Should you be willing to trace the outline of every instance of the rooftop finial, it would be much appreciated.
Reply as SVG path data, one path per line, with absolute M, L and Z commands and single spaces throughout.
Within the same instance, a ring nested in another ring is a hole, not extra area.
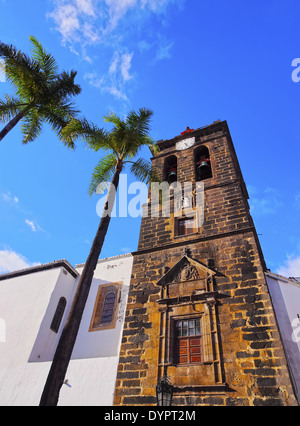
M 187 126 L 185 131 L 180 134 L 183 135 L 186 133 L 189 133 L 194 131 L 194 129 L 190 129 L 189 126 Z

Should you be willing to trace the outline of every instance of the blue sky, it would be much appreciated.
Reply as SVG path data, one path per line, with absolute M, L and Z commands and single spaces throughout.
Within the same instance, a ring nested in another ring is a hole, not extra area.
M 240 1 L 236 0 L 83 0 L 0 0 L 0 40 L 29 52 L 29 36 L 34 35 L 56 58 L 61 68 L 78 70 L 77 81 L 83 90 L 76 102 L 82 114 L 102 127 L 102 117 L 111 110 L 124 117 L 128 111 L 144 106 L 154 111 L 151 136 L 156 140 L 173 138 L 187 127 L 198 128 L 219 119 L 227 120 L 250 197 L 251 210 L 268 267 L 273 271 L 300 277 L 300 229 L 299 224 L 300 202 L 299 174 L 300 112 L 300 84 L 292 81 L 292 61 L 300 56 L 299 33 L 300 3 L 295 0 Z M 0 273 L 66 257 L 73 265 L 85 261 L 100 219 L 96 213 L 97 197 L 89 198 L 87 191 L 92 170 L 99 160 L 99 154 L 88 150 L 80 142 L 74 152 L 64 147 L 47 127 L 35 142 L 23 147 L 18 126 L 0 144 Z M 102 253 L 104 257 L 136 250 L 138 241 L 140 218 L 113 218 Z M 11 89 L 7 83 L 0 81 L 0 97 Z

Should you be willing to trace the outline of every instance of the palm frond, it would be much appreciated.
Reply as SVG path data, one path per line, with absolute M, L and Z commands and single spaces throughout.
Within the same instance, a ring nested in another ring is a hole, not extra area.
M 140 108 L 137 112 L 131 111 L 124 121 L 112 112 L 104 117 L 105 122 L 112 123 L 114 126 L 110 133 L 111 143 L 113 143 L 115 151 L 119 152 L 121 158 L 132 158 L 137 155 L 138 152 L 143 145 L 150 145 L 150 139 L 148 135 L 150 128 L 150 120 L 153 113 L 150 109 Z
M 24 53 L 17 50 L 14 46 L 5 44 L 0 42 L 0 57 L 4 59 L 5 65 L 5 72 L 6 78 L 16 89 L 19 96 L 25 96 L 31 95 L 31 89 L 33 82 L 39 80 L 40 68 L 39 64 Z
M 159 147 L 151 137 L 147 137 L 146 135 L 144 145 L 148 147 L 152 155 L 158 154 L 160 151 Z
M 67 143 L 63 138 L 61 134 L 63 129 L 67 126 L 68 122 L 72 119 L 68 109 L 65 110 L 53 104 L 52 107 L 39 107 L 38 110 L 40 116 L 42 120 L 50 125 L 52 129 L 57 135 L 60 140 L 68 147 L 73 149 L 75 146 L 73 142 Z
M 52 55 L 46 52 L 38 41 L 32 35 L 30 39 L 33 45 L 33 58 L 31 58 L 13 46 L 0 43 L 0 57 L 4 58 L 6 75 L 7 80 L 15 87 L 17 95 L 22 99 L 29 101 L 35 100 L 37 104 L 44 104 L 50 101 L 63 100 L 68 103 L 72 97 L 78 95 L 81 91 L 80 85 L 75 84 L 75 79 L 77 72 L 73 70 L 69 72 L 65 71 L 58 73 L 58 67 L 55 60 Z
M 153 114 L 153 112 L 149 109 L 143 108 L 139 108 L 138 112 L 132 111 L 128 114 L 128 116 L 126 120 L 131 131 L 134 131 L 140 135 L 147 136 L 150 131 L 150 120 Z
M 22 123 L 21 130 L 24 136 L 22 142 L 24 144 L 26 144 L 35 140 L 41 133 L 42 129 L 42 125 L 43 123 L 41 118 L 40 115 L 36 109 L 31 109 L 24 118 Z
M 87 143 L 88 147 L 96 151 L 100 149 L 112 150 L 108 139 L 107 132 L 87 120 L 88 119 L 82 118 L 84 119 L 72 119 L 62 130 L 60 134 L 63 141 L 68 145 L 73 144 L 79 139 L 83 140 Z
M 31 36 L 30 39 L 32 46 L 32 57 L 28 56 L 11 45 L 0 42 L 0 58 L 4 58 L 5 72 L 6 78 L 14 87 L 17 97 L 13 98 L 5 97 L 0 103 L 0 121 L 5 121 L 10 119 L 20 111 L 19 105 L 25 107 L 27 117 L 24 122 L 23 131 L 25 135 L 23 142 L 27 143 L 39 134 L 41 130 L 41 122 L 47 122 L 62 140 L 61 131 L 71 120 L 76 118 L 79 112 L 75 107 L 73 103 L 73 97 L 77 95 L 81 92 L 80 86 L 74 82 L 77 72 L 73 70 L 69 72 L 65 71 L 59 72 L 57 64 L 53 56 L 44 49 L 41 44 L 35 37 Z M 73 148 L 74 144 L 72 142 L 66 142 L 67 146 Z M 34 108 L 32 114 L 27 115 L 30 108 Z
M 22 101 L 18 98 L 9 96 L 8 94 L 5 94 L 3 100 L 0 99 L 0 122 L 4 124 L 5 122 L 9 121 L 20 111 L 22 107 L 26 106 L 27 104 L 22 103 Z
M 52 93 L 56 93 L 58 97 L 63 99 L 72 97 L 77 95 L 81 93 L 81 88 L 79 85 L 75 84 L 75 78 L 77 74 L 77 72 L 71 69 L 70 73 L 63 71 L 60 74 L 56 79 L 54 84 L 52 85 L 51 90 Z
M 151 168 L 151 164 L 145 160 L 141 158 L 140 158 L 134 162 L 133 163 L 130 169 L 130 170 L 137 178 L 143 182 L 149 183 L 150 182 L 159 182 L 159 178 L 155 170 Z
M 100 160 L 98 164 L 95 168 L 93 172 L 92 177 L 89 188 L 89 195 L 92 196 L 96 192 L 102 192 L 108 188 L 108 183 L 110 183 L 114 174 L 117 161 L 117 159 L 114 154 L 108 154 Z
M 34 59 L 38 62 L 41 67 L 42 71 L 46 74 L 48 78 L 54 79 L 57 75 L 59 70 L 55 59 L 51 54 L 46 52 L 39 41 L 33 36 L 30 36 L 29 38 L 32 44 L 32 55 Z
M 110 113 L 104 116 L 103 118 L 104 122 L 109 123 L 115 124 L 113 125 L 117 128 L 118 128 L 122 126 L 124 122 L 115 114 L 116 113 L 111 112 Z
M 119 157 L 123 155 L 125 151 L 124 146 L 126 146 L 126 140 L 128 136 L 127 126 L 125 121 L 120 118 L 114 113 L 110 113 L 102 118 L 105 120 L 103 121 L 114 125 L 113 129 L 109 132 L 110 145 L 113 147 L 114 151 L 119 153 Z
M 135 111 L 131 111 L 126 120 L 128 128 L 128 137 L 127 137 L 125 150 L 127 155 L 128 153 L 132 158 L 137 155 L 142 146 L 146 145 L 149 146 L 153 143 L 149 135 L 150 129 L 150 119 L 152 115 L 152 110 L 140 109 L 137 114 Z

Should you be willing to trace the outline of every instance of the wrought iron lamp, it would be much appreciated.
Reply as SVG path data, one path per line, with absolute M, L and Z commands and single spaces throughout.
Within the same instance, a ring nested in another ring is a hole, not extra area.
M 169 377 L 165 376 L 164 375 L 158 383 L 156 387 L 157 405 L 160 406 L 171 406 L 172 399 L 173 393 L 173 386 Z

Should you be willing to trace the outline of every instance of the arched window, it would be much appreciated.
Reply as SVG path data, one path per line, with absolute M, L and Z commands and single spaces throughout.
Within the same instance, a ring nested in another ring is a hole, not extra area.
M 67 302 L 65 298 L 63 297 L 62 296 L 59 300 L 57 307 L 50 326 L 50 329 L 56 333 L 58 333 L 58 332 L 63 316 L 66 306 Z
M 194 152 L 194 158 L 196 173 L 196 179 L 197 181 L 201 181 L 212 177 L 212 171 L 210 157 L 209 151 L 207 147 L 205 146 L 199 146 Z
M 114 282 L 116 283 L 105 284 L 99 286 L 94 306 L 93 312 L 89 329 L 90 332 L 115 328 L 117 320 L 117 317 L 122 284 L 121 282 Z
M 111 323 L 113 318 L 115 301 L 116 299 L 116 293 L 114 292 L 109 292 L 106 296 L 104 300 L 103 306 L 102 313 L 99 325 Z
M 169 184 L 173 183 L 177 181 L 177 157 L 173 155 L 171 156 L 166 158 L 164 168 L 164 180 L 168 182 Z

